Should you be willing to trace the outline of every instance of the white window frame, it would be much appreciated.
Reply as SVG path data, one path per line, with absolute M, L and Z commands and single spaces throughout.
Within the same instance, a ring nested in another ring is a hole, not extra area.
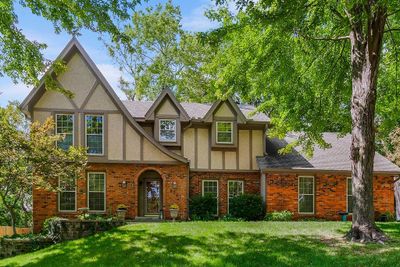
M 242 180 L 228 180 L 227 187 L 227 214 L 231 213 L 230 212 L 230 199 L 229 195 L 230 195 L 229 189 L 229 185 L 231 182 L 234 183 L 241 183 L 242 185 L 241 190 L 242 188 L 241 192 L 242 191 L 241 193 L 243 196 L 244 192 L 244 181 Z
M 75 186 L 74 184 L 75 201 L 74 210 L 61 210 L 60 205 L 60 194 L 63 192 L 73 192 L 71 191 L 62 191 L 61 193 L 61 189 L 58 193 L 58 211 L 60 212 L 67 213 L 72 212 L 76 212 L 77 210 L 77 178 L 74 178 L 74 180 Z M 60 190 L 61 188 L 61 182 L 59 177 L 58 182 L 58 186 Z
M 104 213 L 106 210 L 106 196 L 107 198 L 106 191 L 106 183 L 107 179 L 106 176 L 106 172 L 87 172 L 87 207 L 89 210 L 89 212 L 96 213 Z M 89 191 L 89 180 L 90 174 L 103 174 L 104 176 L 104 189 L 103 194 L 104 192 L 104 210 L 91 210 L 89 206 L 90 192 L 97 192 L 99 193 L 101 191 Z
M 217 188 L 217 197 L 216 195 L 217 201 L 217 214 L 216 214 L 218 217 L 219 213 L 219 181 L 217 180 L 207 179 L 209 180 L 202 180 L 202 195 L 204 198 L 204 183 L 207 182 L 216 182 Z
M 175 119 L 159 119 L 158 125 L 159 131 L 159 141 L 162 142 L 176 142 L 177 138 L 177 120 Z M 161 122 L 163 121 L 174 121 L 175 125 L 175 127 L 174 131 L 175 135 L 173 140 L 162 140 L 161 137 Z
M 59 134 L 57 130 L 58 115 L 62 115 L 61 116 L 65 115 L 72 116 L 72 146 L 76 145 L 75 144 L 75 137 L 74 139 L 75 131 L 75 118 L 74 114 L 68 113 L 56 113 L 55 116 L 55 132 L 57 136 Z M 58 147 L 58 144 L 57 144 L 56 143 L 57 147 Z M 64 134 L 66 133 L 62 133 L 60 134 Z M 57 142 L 58 143 L 58 140 Z
M 315 214 L 315 177 L 313 176 L 298 176 L 298 201 L 297 199 L 298 205 L 298 213 L 301 214 Z M 300 212 L 300 203 L 299 199 L 300 195 L 300 179 L 302 178 L 312 178 L 313 180 L 313 194 L 302 194 L 305 195 L 312 195 L 313 197 L 313 202 L 312 200 L 313 206 L 313 211 L 311 212 Z
M 88 134 L 87 133 L 87 122 L 86 117 L 89 116 L 101 116 L 102 118 L 102 153 L 87 153 L 87 155 L 94 156 L 104 156 L 104 139 L 105 131 L 104 133 L 105 125 L 105 118 L 104 114 L 85 114 L 84 118 L 85 130 L 85 148 L 88 149 L 87 138 Z
M 233 144 L 233 130 L 234 132 L 233 126 L 233 122 L 231 121 L 216 121 L 216 126 L 215 124 L 216 131 L 215 142 L 218 144 Z M 222 142 L 218 141 L 218 124 L 220 123 L 229 123 L 231 126 L 231 141 L 229 142 Z
M 348 195 L 348 189 L 349 183 L 348 185 L 349 180 L 352 180 L 352 177 L 346 177 L 346 212 L 349 214 L 353 214 L 351 213 L 350 213 L 348 207 L 349 209 L 348 197 L 351 195 Z M 353 197 L 352 193 L 351 196 L 352 197 Z

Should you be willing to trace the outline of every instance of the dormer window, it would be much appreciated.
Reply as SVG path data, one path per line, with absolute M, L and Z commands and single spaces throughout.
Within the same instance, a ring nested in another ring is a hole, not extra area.
M 160 119 L 159 122 L 159 141 L 162 142 L 176 142 L 176 120 L 174 119 Z
M 216 124 L 216 143 L 219 144 L 233 144 L 233 122 L 227 122 L 217 121 Z

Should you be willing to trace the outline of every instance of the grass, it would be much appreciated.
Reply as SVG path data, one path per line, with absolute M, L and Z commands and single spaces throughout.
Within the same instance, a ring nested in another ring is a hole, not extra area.
M 148 223 L 129 225 L 121 227 L 109 232 L 78 240 L 58 244 L 32 253 L 21 255 L 11 258 L 0 260 L 0 266 L 337 266 L 400 266 L 400 223 L 382 223 L 378 225 L 392 238 L 390 242 L 384 245 L 372 244 L 365 245 L 349 243 L 342 238 L 344 234 L 350 227 L 350 223 L 336 222 L 183 222 L 181 223 Z

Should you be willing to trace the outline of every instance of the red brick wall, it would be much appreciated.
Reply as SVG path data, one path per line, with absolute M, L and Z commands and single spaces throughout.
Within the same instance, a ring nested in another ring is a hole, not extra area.
M 227 212 L 228 199 L 227 192 L 228 180 L 239 180 L 244 181 L 244 192 L 247 194 L 260 194 L 260 172 L 190 172 L 190 196 L 202 194 L 202 180 L 218 180 L 219 192 L 219 215 L 225 215 Z
M 293 212 L 296 218 L 303 217 L 311 217 L 322 218 L 332 220 L 340 220 L 339 211 L 346 211 L 346 189 L 347 175 L 325 175 L 321 174 L 315 175 L 315 213 L 311 215 L 298 214 L 298 175 L 294 174 L 267 174 L 266 189 L 266 200 L 267 212 L 286 210 Z M 394 202 L 393 177 L 387 176 L 376 176 L 374 179 L 374 207 L 377 212 L 382 213 L 387 211 L 394 212 Z
M 175 203 L 179 205 L 180 209 L 180 219 L 186 219 L 188 212 L 188 190 L 189 186 L 188 181 L 188 166 L 183 164 L 179 165 L 156 165 L 134 164 L 90 164 L 86 171 L 98 171 L 106 173 L 106 214 L 115 214 L 116 209 L 118 204 L 124 204 L 129 207 L 126 216 L 132 219 L 138 215 L 138 180 L 140 176 L 144 171 L 149 170 L 157 171 L 161 176 L 163 183 L 163 207 L 165 218 L 170 219 L 169 206 Z M 37 232 L 41 230 L 44 220 L 49 217 L 56 216 L 71 218 L 75 218 L 78 212 L 58 212 L 57 193 L 38 189 L 33 190 L 33 217 L 34 231 Z M 86 194 L 87 190 L 86 173 L 82 179 L 78 179 L 77 186 L 77 208 L 87 207 L 87 199 Z M 121 188 L 120 183 L 127 180 L 128 184 L 126 188 Z

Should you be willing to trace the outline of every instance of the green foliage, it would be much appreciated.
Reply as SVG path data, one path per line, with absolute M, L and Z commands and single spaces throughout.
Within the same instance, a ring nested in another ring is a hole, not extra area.
M 391 222 L 395 221 L 395 215 L 389 211 L 387 211 L 379 215 L 378 220 L 382 222 Z
M 268 221 L 291 221 L 293 217 L 293 213 L 289 211 L 285 210 L 283 211 L 274 211 L 269 213 L 265 216 L 265 220 Z
M 216 213 L 217 199 L 211 196 L 207 195 L 206 196 L 196 195 L 198 196 L 193 196 L 190 200 L 189 204 L 190 218 L 193 220 L 210 220 L 215 219 Z
M 242 194 L 244 195 L 237 196 L 231 199 L 229 203 L 230 209 L 230 214 L 236 218 L 240 218 L 244 220 L 249 221 L 259 220 L 263 218 L 265 208 L 261 196 L 257 195 L 247 194 Z
M 29 125 L 25 118 L 23 113 L 14 105 L 10 105 L 5 108 L 0 108 L 0 200 L 1 206 L 7 210 L 10 219 L 13 226 L 17 225 L 18 215 L 25 210 L 30 211 L 24 204 L 29 203 L 33 185 L 39 188 L 50 190 L 57 190 L 58 179 L 63 179 L 71 177 L 79 177 L 86 165 L 87 159 L 85 148 L 79 148 L 71 147 L 66 151 L 55 146 L 56 141 L 63 137 L 54 134 L 54 123 L 51 117 L 42 124 L 35 122 Z
M 241 218 L 237 218 L 231 215 L 232 214 L 228 214 L 224 216 L 221 219 L 221 221 L 231 222 L 229 221 L 236 222 L 240 222 L 245 220 Z
M 204 64 L 212 58 L 214 51 L 208 44 L 200 42 L 196 35 L 184 31 L 180 23 L 182 18 L 180 8 L 169 1 L 167 3 L 149 7 L 144 10 L 139 10 L 134 13 L 130 24 L 126 25 L 120 30 L 125 33 L 126 41 L 113 40 L 107 44 L 110 54 L 115 60 L 123 71 L 129 76 L 125 79 L 121 77 L 120 86 L 125 93 L 128 99 L 135 100 L 145 99 L 154 100 L 163 88 L 170 87 L 181 101 L 208 99 L 212 98 L 209 93 L 212 75 L 205 75 Z
M 72 35 L 78 35 L 82 29 L 87 29 L 102 35 L 109 33 L 111 40 L 120 41 L 125 38 L 116 25 L 121 21 L 126 20 L 133 9 L 140 1 L 136 0 L 97 1 L 95 0 L 75 0 L 47 1 L 25 0 L 17 1 L 9 0 L 1 1 L 0 8 L 1 19 L 0 22 L 0 76 L 7 75 L 15 82 L 21 81 L 26 84 L 35 85 L 38 83 L 38 77 L 42 74 L 44 70 L 51 66 L 57 68 L 57 63 L 54 65 L 43 57 L 42 51 L 47 47 L 46 44 L 29 40 L 23 33 L 18 25 L 18 16 L 15 10 L 17 5 L 21 5 L 25 10 L 29 10 L 32 14 L 40 16 L 49 21 L 52 22 L 56 33 L 64 31 Z

